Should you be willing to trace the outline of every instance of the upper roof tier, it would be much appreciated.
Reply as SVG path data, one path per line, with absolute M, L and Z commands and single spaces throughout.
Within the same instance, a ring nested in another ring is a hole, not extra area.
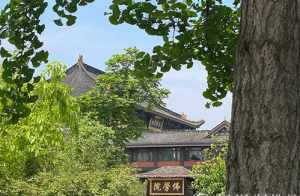
M 64 82 L 69 85 L 72 89 L 72 93 L 74 96 L 78 96 L 81 94 L 86 92 L 92 88 L 95 87 L 97 75 L 105 74 L 105 72 L 89 65 L 83 62 L 83 57 L 80 55 L 78 60 L 76 64 L 67 69 L 66 73 L 66 77 Z M 161 106 L 152 107 L 149 111 L 145 103 L 140 105 L 142 110 L 146 111 L 148 113 L 168 119 L 195 129 L 199 127 L 204 124 L 204 120 L 196 121 L 188 120 L 184 116 L 173 111 L 165 107 Z

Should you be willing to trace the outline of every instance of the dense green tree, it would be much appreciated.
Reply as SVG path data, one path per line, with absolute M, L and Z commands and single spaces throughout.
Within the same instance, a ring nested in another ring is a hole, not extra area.
M 76 99 L 71 96 L 71 90 L 60 82 L 65 75 L 63 67 L 60 63 L 55 62 L 50 64 L 49 63 L 47 70 L 43 73 L 39 82 L 35 84 L 35 89 L 31 92 L 33 96 L 38 96 L 38 99 L 34 103 L 30 103 L 28 107 L 32 109 L 30 115 L 14 124 L 9 124 L 5 123 L 7 119 L 5 115 L 1 117 L 0 136 L 0 169 L 1 179 L 8 177 L 27 175 L 33 175 L 38 167 L 35 162 L 31 162 L 36 158 L 41 157 L 51 156 L 51 149 L 58 148 L 63 141 L 64 134 L 70 130 L 75 131 L 77 130 L 77 120 L 79 109 Z M 46 81 L 51 76 L 51 82 Z M 7 85 L 4 81 L 0 85 Z
M 142 107 L 149 108 L 154 105 L 163 105 L 163 99 L 167 97 L 168 91 L 161 87 L 159 80 L 156 76 L 145 78 L 141 78 L 136 76 L 135 70 L 133 70 L 133 65 L 139 52 L 136 48 L 130 48 L 125 50 L 125 53 L 114 55 L 107 62 L 107 70 L 106 74 L 100 75 L 97 80 L 96 87 L 80 97 L 79 100 L 81 111 L 86 115 L 115 130 L 119 130 L 118 134 L 121 143 L 127 140 L 125 139 L 130 139 L 138 137 L 146 127 L 143 120 L 138 117 L 138 110 Z
M 55 62 L 48 65 L 48 69 L 42 76 L 31 93 L 39 95 L 38 100 L 28 106 L 32 108 L 30 115 L 20 120 L 15 124 L 3 123 L 0 127 L 0 195 L 92 195 L 115 196 L 138 196 L 143 195 L 144 187 L 133 174 L 135 173 L 134 169 L 127 166 L 127 159 L 123 147 L 120 143 L 119 131 L 108 128 L 102 125 L 98 122 L 83 116 L 80 117 L 79 108 L 75 98 L 71 96 L 71 89 L 61 82 L 65 76 L 65 70 L 60 63 Z
M 225 164 L 225 160 L 224 160 L 219 157 L 215 158 L 215 159 L 193 166 L 193 171 L 192 169 L 194 179 L 193 184 L 193 188 L 199 193 L 207 194 L 208 195 L 212 196 L 220 194 L 220 195 L 224 195 L 225 193 L 225 181 L 226 177 L 225 168 L 226 168 Z
M 32 178 L 23 180 L 18 179 L 12 181 L 8 191 L 8 195 L 24 195 L 29 196 L 64 195 L 68 196 L 81 195 L 119 196 L 143 196 L 145 188 L 134 175 L 135 171 L 126 165 L 126 157 L 122 148 L 115 144 L 118 140 L 115 131 L 89 119 L 82 118 L 79 127 L 78 135 L 69 135 L 66 139 L 62 148 L 55 151 L 55 154 L 51 160 L 52 163 L 51 168 L 44 169 Z

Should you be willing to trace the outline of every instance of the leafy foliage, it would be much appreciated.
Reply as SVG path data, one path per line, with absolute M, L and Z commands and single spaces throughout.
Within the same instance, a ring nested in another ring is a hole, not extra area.
M 211 159 L 210 160 L 205 162 L 194 165 L 192 169 L 192 174 L 194 178 L 194 180 L 192 183 L 193 188 L 199 193 L 203 193 L 209 195 L 225 195 L 225 190 L 226 168 L 225 159 L 227 152 L 227 144 L 222 143 L 218 143 L 214 145 L 210 149 L 206 151 L 207 157 Z
M 91 119 L 83 117 L 79 118 L 79 108 L 75 98 L 71 96 L 71 90 L 61 82 L 64 77 L 65 71 L 60 63 L 55 62 L 48 65 L 48 69 L 42 76 L 40 81 L 36 84 L 32 94 L 39 94 L 37 101 L 29 105 L 32 109 L 30 115 L 22 119 L 15 124 L 9 124 L 5 123 L 1 124 L 0 131 L 1 136 L 0 141 L 0 195 L 92 195 L 115 196 L 138 196 L 143 195 L 144 186 L 138 180 L 134 175 L 135 171 L 126 165 L 127 156 L 125 156 L 123 146 L 120 145 L 119 132 L 106 127 Z
M 29 104 L 29 106 L 32 110 L 31 114 L 14 125 L 5 123 L 7 117 L 3 116 L 1 119 L 0 134 L 0 173 L 4 173 L 11 177 L 16 176 L 20 176 L 25 170 L 31 172 L 26 172 L 25 175 L 31 175 L 36 172 L 26 167 L 26 163 L 30 167 L 36 163 L 33 159 L 36 157 L 41 157 L 50 156 L 51 149 L 59 146 L 63 140 L 64 133 L 69 130 L 76 131 L 77 129 L 77 120 L 79 109 L 75 99 L 70 94 L 70 89 L 61 83 L 61 80 L 64 75 L 64 71 L 63 66 L 59 63 L 55 62 L 48 65 L 47 71 L 42 75 L 41 80 L 37 83 L 35 88 L 32 92 L 32 96 L 39 96 L 36 102 Z M 47 77 L 51 76 L 51 82 L 47 82 Z
M 81 111 L 90 117 L 111 128 L 119 131 L 120 142 L 126 141 L 126 139 L 135 138 L 141 134 L 145 127 L 145 126 L 142 120 L 138 118 L 137 113 L 141 107 L 150 107 L 153 105 L 163 104 L 162 100 L 168 95 L 168 91 L 160 87 L 159 79 L 156 77 L 142 79 L 136 76 L 134 71 L 132 68 L 134 62 L 139 51 L 134 48 L 125 49 L 125 53 L 116 55 L 107 61 L 108 71 L 106 74 L 100 75 L 96 83 L 96 87 L 84 95 L 81 96 L 79 101 L 81 107 Z
M 224 194 L 225 192 L 225 161 L 223 160 L 219 157 L 218 157 L 213 160 L 193 166 L 193 173 L 194 177 L 193 186 L 196 191 L 197 189 L 197 192 L 202 193 L 209 195 L 213 195 Z
M 72 134 L 67 137 L 63 147 L 55 152 L 55 156 L 51 160 L 51 167 L 45 168 L 32 178 L 24 180 L 17 179 L 11 182 L 10 190 L 7 190 L 10 195 L 80 195 L 122 196 L 143 196 L 144 187 L 134 175 L 135 171 L 124 164 L 126 159 L 123 152 L 123 149 L 115 145 L 116 139 L 116 135 L 114 131 L 88 119 L 82 119 L 80 125 L 80 129 L 78 135 Z
M 164 41 L 163 45 L 158 45 L 153 48 L 153 54 L 142 52 L 138 53 L 138 58 L 135 64 L 141 75 L 151 76 L 154 72 L 161 76 L 163 72 L 168 72 L 172 67 L 176 70 L 180 70 L 182 66 L 192 67 L 195 60 L 200 61 L 205 67 L 208 73 L 208 89 L 202 94 L 210 100 L 214 107 L 222 104 L 219 100 L 225 97 L 228 91 L 232 89 L 232 75 L 235 56 L 235 48 L 238 37 L 238 30 L 239 22 L 238 9 L 234 9 L 223 4 L 221 0 L 206 0 L 196 1 L 188 0 L 184 1 L 166 0 L 149 1 L 113 0 L 113 4 L 110 7 L 111 11 L 109 19 L 112 24 L 117 24 L 126 23 L 137 26 L 150 35 L 158 36 L 162 37 Z
M 75 196 L 84 195 L 115 196 L 144 196 L 144 185 L 139 182 L 137 178 L 133 176 L 133 170 L 128 167 L 118 167 L 106 171 L 102 170 L 92 170 L 84 171 L 78 170 L 57 175 L 54 175 L 50 173 L 42 173 L 38 176 L 31 180 L 27 182 L 21 181 L 15 181 L 8 195 L 12 195 L 39 196 L 58 195 Z

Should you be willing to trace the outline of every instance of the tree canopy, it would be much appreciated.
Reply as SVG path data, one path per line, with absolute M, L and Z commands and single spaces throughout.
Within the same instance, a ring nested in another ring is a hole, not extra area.
M 118 129 L 111 129 L 116 127 L 107 127 L 90 115 L 86 115 L 79 110 L 80 108 L 77 99 L 71 95 L 71 89 L 62 82 L 65 76 L 65 70 L 61 63 L 56 62 L 48 64 L 47 69 L 38 82 L 34 84 L 34 90 L 30 93 L 39 95 L 37 99 L 34 103 L 27 104 L 31 109 L 31 113 L 14 124 L 6 123 L 6 117 L 1 115 L 0 134 L 0 195 L 92 195 L 115 196 L 139 196 L 144 194 L 144 187 L 133 174 L 135 170 L 127 166 L 127 158 L 124 152 L 124 146 L 122 145 L 126 139 Z M 127 111 L 123 108 L 119 108 L 118 112 L 123 113 Z M 106 101 L 110 102 L 107 96 Z
M 225 195 L 226 179 L 226 167 L 225 160 L 227 155 L 228 147 L 227 142 L 223 140 L 219 140 L 215 138 L 217 142 L 212 145 L 210 149 L 205 149 L 203 152 L 205 156 L 206 156 L 208 160 L 204 162 L 193 165 L 192 170 L 192 175 L 194 179 L 192 183 L 193 188 L 199 193 L 206 194 L 210 196 L 217 195 Z
M 71 90 L 60 82 L 64 75 L 64 71 L 63 66 L 59 63 L 55 62 L 48 65 L 48 69 L 43 73 L 39 82 L 35 84 L 35 89 L 31 92 L 32 96 L 38 96 L 38 99 L 33 103 L 27 105 L 33 111 L 25 118 L 21 119 L 18 123 L 12 124 L 6 123 L 6 116 L 1 116 L 0 135 L 0 174 L 3 172 L 11 177 L 18 176 L 23 173 L 24 167 L 31 157 L 46 156 L 50 156 L 49 151 L 50 153 L 49 147 L 53 149 L 60 146 L 63 141 L 64 136 L 64 132 L 76 132 L 78 127 L 78 117 L 79 107 L 74 97 L 70 95 Z M 46 79 L 51 75 L 51 83 Z M 0 175 L 5 179 L 5 175 Z M 0 84 L 4 85 L 5 81 Z
M 137 77 L 133 66 L 139 52 L 139 50 L 135 48 L 127 48 L 124 53 L 113 55 L 107 62 L 107 72 L 99 76 L 96 82 L 96 86 L 85 94 L 81 95 L 79 98 L 79 103 L 83 114 L 97 121 L 106 126 L 119 131 L 118 138 L 119 136 L 121 143 L 129 139 L 137 138 L 146 129 L 146 125 L 144 124 L 143 120 L 139 118 L 137 114 L 142 108 L 150 108 L 155 105 L 164 105 L 163 99 L 167 97 L 169 93 L 168 89 L 161 88 L 160 79 L 155 76 L 144 78 Z
M 238 37 L 239 14 L 237 5 L 239 1 L 235 1 L 235 6 L 227 6 L 220 0 L 183 1 L 167 0 L 147 1 L 113 0 L 108 13 L 110 22 L 114 24 L 126 23 L 136 26 L 150 35 L 162 37 L 164 41 L 162 45 L 154 46 L 152 53 L 139 52 L 135 63 L 135 67 L 138 73 L 143 76 L 151 76 L 155 74 L 159 76 L 173 68 L 178 70 L 183 66 L 192 67 L 194 61 L 201 61 L 208 73 L 207 83 L 209 88 L 202 94 L 210 100 L 213 107 L 221 104 L 220 100 L 232 89 L 232 76 L 235 54 L 235 48 Z M 26 1 L 10 0 L 0 14 L 0 33 L 1 45 L 0 54 L 3 59 L 3 72 L 2 77 L 12 88 L 0 88 L 2 106 L 9 119 L 14 122 L 29 114 L 30 110 L 25 103 L 33 102 L 37 99 L 29 93 L 33 88 L 32 84 L 40 78 L 33 78 L 34 68 L 47 61 L 48 57 L 48 52 L 41 49 L 43 45 L 39 38 L 46 26 L 39 21 L 48 5 L 48 0 Z M 53 10 L 59 17 L 53 21 L 58 25 L 73 25 L 77 19 L 74 14 L 80 6 L 85 6 L 95 0 L 56 0 L 53 6 Z M 4 45 L 3 40 L 12 45 L 15 55 Z
M 239 21 L 238 14 L 238 10 L 223 4 L 221 0 L 181 1 L 167 0 L 149 1 L 115 0 L 110 7 L 111 11 L 109 18 L 110 22 L 115 25 L 125 23 L 135 25 L 150 35 L 159 36 L 163 38 L 164 43 L 153 47 L 152 53 L 139 52 L 139 58 L 135 63 L 136 69 L 140 71 L 141 75 L 150 75 L 155 73 L 159 75 L 170 70 L 172 68 L 179 71 L 183 65 L 189 68 L 193 66 L 194 61 L 200 61 L 205 67 L 208 73 L 207 83 L 209 88 L 202 94 L 211 101 L 214 106 L 222 104 L 219 100 L 225 97 L 228 91 L 232 89 L 232 75 L 235 56 L 235 47 L 237 42 Z

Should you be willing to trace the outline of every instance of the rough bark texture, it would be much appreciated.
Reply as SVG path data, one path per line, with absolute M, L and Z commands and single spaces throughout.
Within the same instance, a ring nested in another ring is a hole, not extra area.
M 300 132 L 299 128 L 300 112 L 300 80 L 299 76 L 300 50 L 300 0 L 242 0 L 242 12 L 241 31 L 237 57 L 237 65 L 235 69 L 235 81 L 232 116 L 232 127 L 228 159 L 227 193 L 232 194 L 256 194 L 260 193 L 285 195 L 292 194 L 300 195 Z

